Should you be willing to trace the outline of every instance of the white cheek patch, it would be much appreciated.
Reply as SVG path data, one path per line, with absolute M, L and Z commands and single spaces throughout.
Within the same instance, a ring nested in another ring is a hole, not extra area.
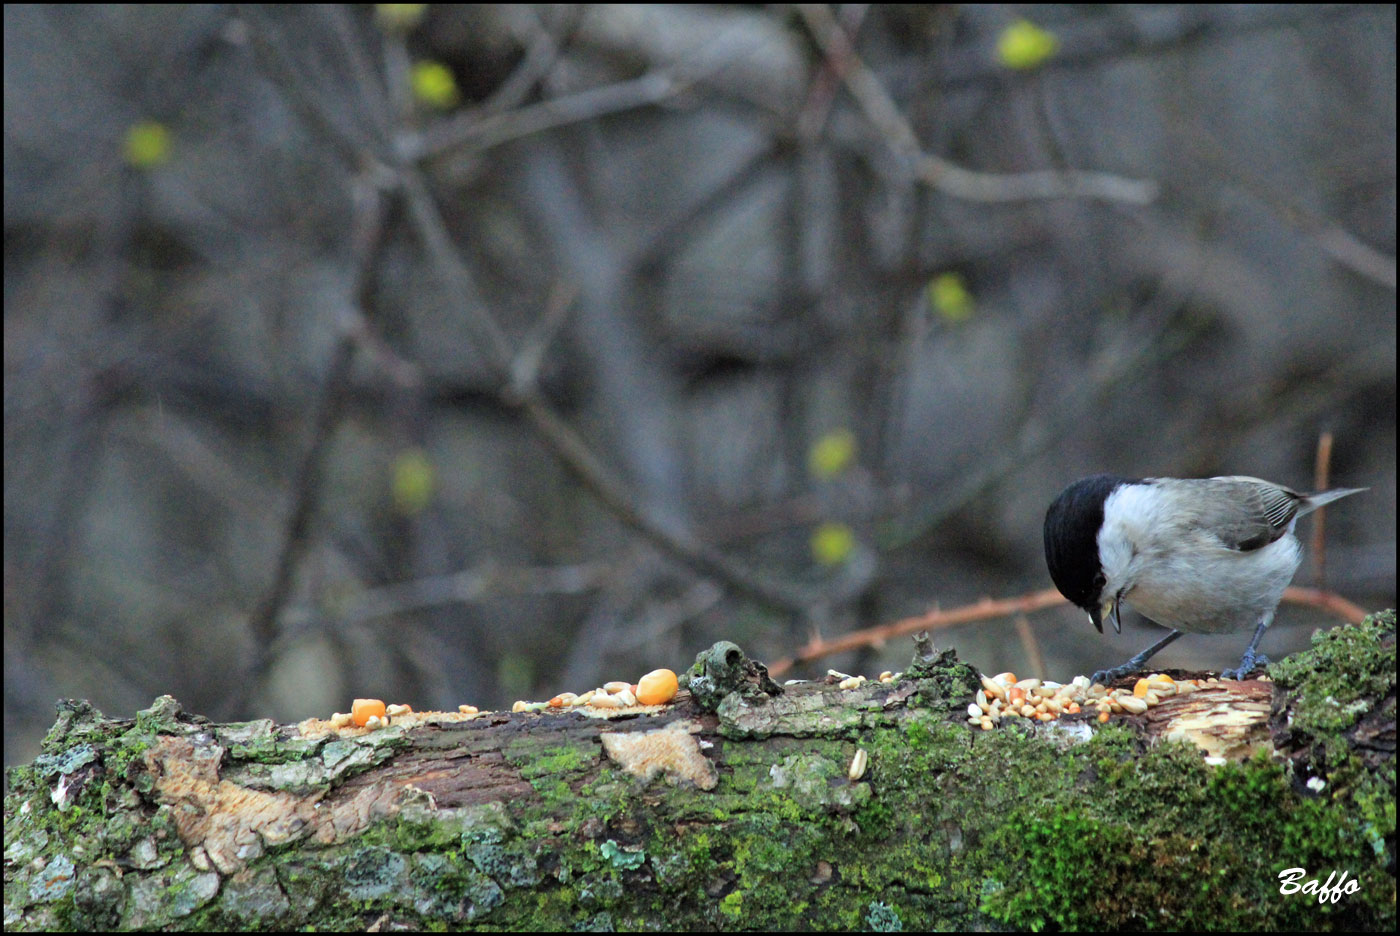
M 1160 526 L 1167 518 L 1163 516 L 1164 506 L 1160 491 L 1152 484 L 1130 484 L 1117 488 L 1104 502 L 1104 521 L 1097 537 L 1097 546 L 1106 581 L 1103 594 L 1106 599 L 1111 599 L 1120 590 L 1133 584 L 1127 580 L 1131 564 L 1148 529 Z

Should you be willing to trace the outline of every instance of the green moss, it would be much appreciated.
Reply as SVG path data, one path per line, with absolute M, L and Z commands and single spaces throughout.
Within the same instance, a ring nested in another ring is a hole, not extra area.
M 557 777 L 561 775 L 580 772 L 589 768 L 598 762 L 599 758 L 596 748 L 589 751 L 580 746 L 558 746 L 545 748 L 537 753 L 531 753 L 527 760 L 521 765 L 521 775 L 526 779 L 532 780 L 542 777 Z
M 74 706 L 64 716 L 79 742 L 55 736 L 51 754 L 88 744 L 99 756 L 71 753 L 80 771 L 123 763 L 123 772 L 96 779 L 61 814 L 48 797 L 57 772 L 13 770 L 6 803 L 7 905 L 26 904 L 31 887 L 51 898 L 26 910 L 26 921 L 85 928 L 284 928 L 303 924 L 313 907 L 326 928 L 364 928 L 385 916 L 401 925 L 514 929 L 642 928 L 662 920 L 688 928 L 817 929 L 1117 928 L 1388 929 L 1394 924 L 1394 769 L 1367 767 L 1346 751 L 1332 764 L 1320 796 L 1294 765 L 1261 758 L 1217 768 L 1182 743 L 1148 746 L 1119 725 L 1098 726 L 1084 743 L 1014 722 L 984 733 L 929 708 L 882 709 L 878 689 L 841 695 L 861 724 L 876 718 L 880 727 L 847 739 L 811 711 L 791 694 L 761 704 L 789 725 L 809 725 L 802 737 L 776 732 L 761 746 L 718 741 L 721 782 L 710 793 L 639 781 L 610 767 L 591 742 L 547 744 L 525 731 L 506 754 L 539 795 L 452 810 L 414 802 L 351 841 L 317 849 L 295 844 L 267 855 L 241 879 L 256 883 L 275 868 L 274 884 L 206 895 L 176 836 L 169 809 L 148 815 L 132 786 L 144 776 L 138 750 L 154 738 Z M 1335 904 L 1278 895 L 1278 871 L 1304 866 L 1311 877 L 1346 870 L 1361 888 Z M 125 855 L 144 838 L 158 843 L 160 868 L 120 878 L 90 862 L 103 854 Z M 57 842 L 73 852 L 74 892 L 48 891 L 32 869 L 55 866 Z M 140 882 L 161 900 L 148 917 L 113 913 Z M 249 722 L 233 758 L 282 758 Z M 857 744 L 869 754 L 868 772 L 856 783 L 846 775 Z M 190 724 L 167 714 L 146 719 L 187 733 Z M 21 855 L 8 852 L 16 835 L 26 843 Z
M 1396 670 L 1395 611 L 1389 611 L 1369 616 L 1362 624 L 1352 627 L 1341 627 L 1314 633 L 1311 648 L 1269 667 L 1269 675 L 1293 699 L 1288 726 L 1293 745 L 1312 748 L 1310 759 L 1317 771 L 1326 772 L 1345 764 L 1350 757 L 1343 735 L 1369 714 L 1372 701 L 1394 698 Z

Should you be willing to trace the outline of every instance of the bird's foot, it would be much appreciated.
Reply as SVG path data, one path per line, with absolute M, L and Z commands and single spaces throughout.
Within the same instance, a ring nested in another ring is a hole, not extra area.
M 1257 668 L 1266 666 L 1271 662 L 1265 654 L 1255 654 L 1252 650 L 1246 652 L 1238 668 L 1223 670 L 1220 678 L 1230 680 L 1242 680 L 1250 673 Z
M 1099 684 L 1107 687 L 1119 678 L 1137 672 L 1142 668 L 1142 664 L 1135 660 L 1131 660 L 1119 666 L 1108 669 L 1097 671 L 1090 677 L 1092 684 Z

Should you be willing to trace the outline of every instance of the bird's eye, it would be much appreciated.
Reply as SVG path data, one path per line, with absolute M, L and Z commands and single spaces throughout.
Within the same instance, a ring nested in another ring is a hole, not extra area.
M 1093 583 L 1096 590 L 1101 590 L 1106 583 L 1106 577 L 1101 571 L 1094 576 Z

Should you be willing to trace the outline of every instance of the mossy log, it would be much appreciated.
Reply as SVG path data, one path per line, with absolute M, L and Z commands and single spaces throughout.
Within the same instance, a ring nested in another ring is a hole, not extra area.
M 1018 718 L 983 732 L 965 720 L 978 676 L 949 653 L 917 658 L 901 679 L 843 690 L 824 681 L 778 688 L 731 643 L 702 653 L 683 693 L 670 706 L 592 717 L 573 711 L 395 719 L 387 729 L 337 731 L 260 721 L 218 725 L 186 714 L 167 696 L 132 720 L 108 719 L 83 702 L 66 702 L 35 763 L 10 770 L 5 807 L 5 929 L 792 929 L 1122 929 L 1395 930 L 1395 624 L 1389 613 L 1319 635 L 1313 648 L 1271 668 L 1272 681 L 1231 682 L 1104 725 L 1087 715 L 1041 724 Z M 1210 757 L 1171 728 L 1173 717 L 1206 729 L 1218 749 Z M 1298 868 L 1311 887 L 1286 894 L 1279 873 Z

